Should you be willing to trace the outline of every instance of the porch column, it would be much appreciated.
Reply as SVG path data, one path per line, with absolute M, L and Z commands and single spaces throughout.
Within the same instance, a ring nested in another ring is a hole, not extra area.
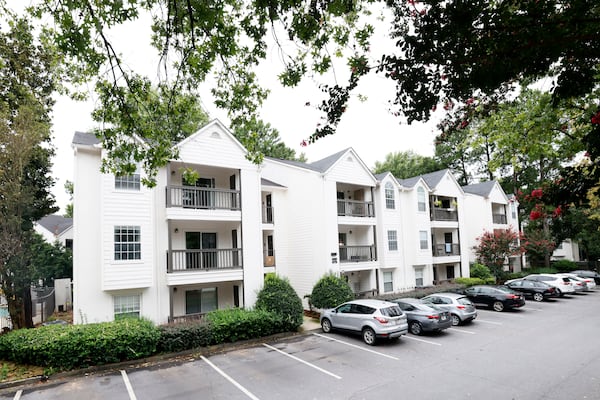
M 174 290 L 173 286 L 169 286 L 169 317 L 168 321 L 171 322 L 172 322 L 174 317 L 173 310 L 173 304 Z

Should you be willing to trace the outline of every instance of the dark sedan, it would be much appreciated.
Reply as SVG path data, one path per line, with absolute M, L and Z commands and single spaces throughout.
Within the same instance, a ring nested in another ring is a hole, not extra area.
M 464 293 L 475 305 L 490 307 L 495 311 L 499 312 L 508 309 L 521 307 L 525 305 L 524 295 L 506 286 L 500 285 L 496 286 L 478 285 L 464 289 Z
M 555 288 L 543 282 L 524 279 L 517 279 L 506 283 L 506 286 L 516 291 L 523 293 L 526 297 L 530 297 L 535 301 L 539 302 L 552 297 L 558 297 L 559 295 Z
M 449 312 L 415 298 L 402 298 L 391 301 L 398 304 L 407 317 L 409 330 L 413 335 L 420 335 L 424 332 L 439 332 L 452 326 L 452 319 Z

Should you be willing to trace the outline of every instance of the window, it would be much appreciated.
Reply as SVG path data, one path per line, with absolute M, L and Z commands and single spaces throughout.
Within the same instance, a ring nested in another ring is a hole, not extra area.
M 420 247 L 420 249 L 424 250 L 428 249 L 428 244 L 427 231 L 419 231 Z
M 512 219 L 516 219 L 517 217 L 516 206 L 514 202 L 513 201 L 510 205 Z
M 192 290 L 186 291 L 186 314 L 193 314 L 206 313 L 210 311 L 216 310 L 218 308 L 217 297 L 217 288 L 202 288 L 204 289 Z
M 422 267 L 420 268 L 415 269 L 415 283 L 416 287 L 422 287 L 423 285 L 423 269 Z
M 393 272 L 389 271 L 391 272 L 383 272 L 383 280 L 384 292 L 392 292 L 393 290 Z
M 133 317 L 140 318 L 140 295 L 123 295 L 121 296 L 113 296 L 114 310 L 114 319 L 116 320 L 128 317 Z
M 417 191 L 418 207 L 418 211 L 422 211 L 422 212 L 426 211 L 425 195 L 425 191 L 422 187 L 418 187 Z
M 136 172 L 130 175 L 119 176 L 115 176 L 115 189 L 123 190 L 138 191 L 140 190 L 140 174 L 136 169 Z
M 390 231 L 387 231 L 388 239 L 388 248 L 391 252 L 392 251 L 398 250 L 397 233 L 397 231 L 393 230 Z
M 389 182 L 385 184 L 385 190 L 386 208 L 389 209 L 394 209 L 395 207 L 395 198 L 393 185 Z
M 114 260 L 137 260 L 141 259 L 140 226 L 115 226 L 114 231 Z

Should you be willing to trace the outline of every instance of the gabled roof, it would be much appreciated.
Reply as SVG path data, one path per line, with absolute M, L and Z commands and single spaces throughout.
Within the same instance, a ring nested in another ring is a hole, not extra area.
M 371 172 L 364 164 L 360 158 L 352 148 L 347 148 L 343 150 L 326 157 L 320 160 L 310 163 L 303 163 L 303 162 L 280 159 L 269 157 L 264 157 L 267 159 L 297 167 L 321 173 L 325 173 L 329 171 L 343 156 L 349 152 L 352 152 L 372 177 L 373 175 Z
M 182 140 L 174 146 L 180 148 L 189 142 L 195 140 L 195 137 L 203 134 L 207 131 L 216 127 L 217 127 L 228 135 L 233 142 L 237 145 L 244 154 L 248 153 L 247 149 L 243 146 L 235 136 L 221 121 L 217 119 L 212 119 L 209 123 L 205 125 L 200 128 L 194 133 Z
M 276 187 L 285 188 L 285 186 L 279 184 L 264 178 L 261 178 L 261 186 L 267 186 Z
M 38 224 L 53 234 L 58 236 L 73 226 L 73 219 L 69 218 L 59 215 L 49 215 L 44 217 L 37 221 Z
M 448 169 L 444 169 L 442 170 L 441 170 L 421 175 L 421 176 L 425 181 L 430 188 L 434 188 L 438 185 L 441 180 L 449 171 Z
M 492 191 L 496 184 L 496 181 L 488 181 L 475 184 L 464 186 L 462 187 L 464 192 L 477 195 L 484 197 L 488 197 Z
M 402 186 L 409 188 L 410 188 L 414 187 L 419 180 L 422 179 L 421 176 L 415 176 L 417 177 L 413 177 L 405 179 L 400 179 L 399 182 Z
M 100 140 L 93 134 L 84 132 L 76 131 L 73 137 L 72 144 L 77 145 L 81 145 L 92 146 L 100 144 Z

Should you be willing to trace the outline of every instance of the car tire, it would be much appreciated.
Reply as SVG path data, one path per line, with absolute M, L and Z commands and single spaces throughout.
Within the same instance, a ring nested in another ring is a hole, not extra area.
M 495 301 L 492 306 L 493 310 L 499 312 L 503 311 L 505 307 L 503 303 L 500 301 Z
M 321 326 L 324 333 L 330 333 L 332 329 L 331 323 L 329 319 L 325 318 L 321 321 Z
M 362 330 L 362 334 L 363 340 L 366 344 L 371 346 L 375 345 L 376 340 L 376 336 L 374 330 L 368 327 L 366 327 Z
M 537 302 L 540 302 L 544 300 L 544 297 L 542 293 L 534 293 L 533 296 L 533 300 Z
M 422 333 L 422 327 L 420 323 L 415 321 L 410 323 L 409 328 L 410 332 L 415 335 L 421 335 Z
M 452 325 L 455 326 L 456 326 L 460 325 L 462 321 L 461 320 L 456 314 L 451 314 L 452 321 Z

